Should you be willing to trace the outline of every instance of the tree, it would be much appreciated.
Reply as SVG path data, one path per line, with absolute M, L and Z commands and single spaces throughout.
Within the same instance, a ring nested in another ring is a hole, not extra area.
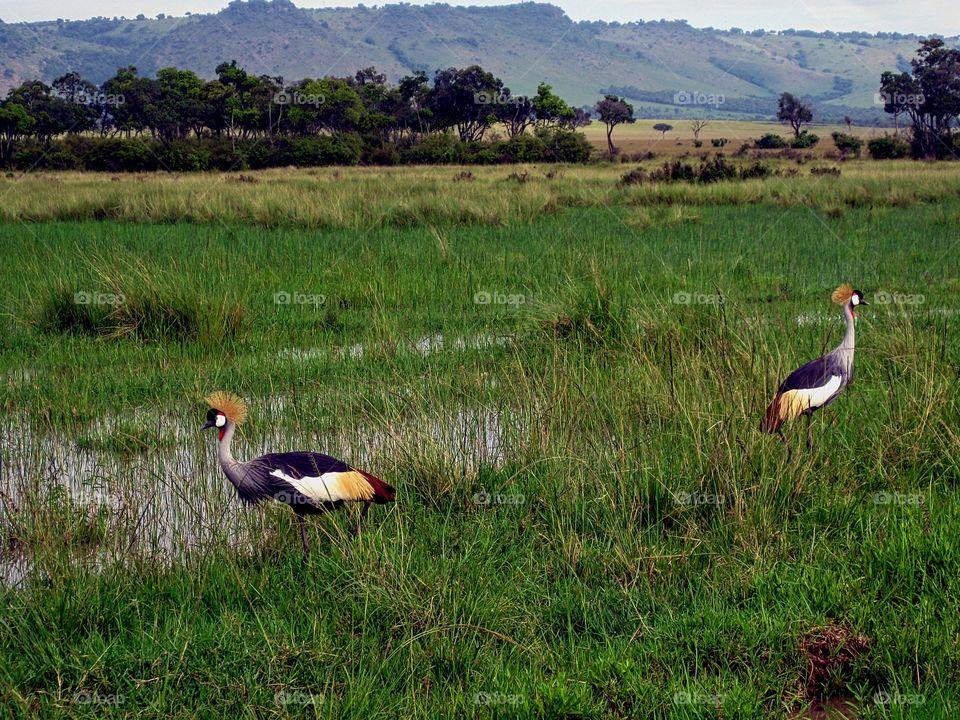
M 160 97 L 160 87 L 156 80 L 140 77 L 135 66 L 129 66 L 117 70 L 115 75 L 103 83 L 103 90 L 105 94 L 124 98 L 124 102 L 111 107 L 106 122 L 117 132 L 124 132 L 129 136 L 133 133 L 139 133 L 148 130 L 155 135 L 154 120 L 154 107 Z
M 26 136 L 32 131 L 34 121 L 22 105 L 8 100 L 0 106 L 0 159 L 7 160 L 10 156 L 14 141 Z
M 695 142 L 699 140 L 699 135 L 703 128 L 705 128 L 709 123 L 709 121 L 705 119 L 695 119 L 691 121 L 691 126 L 694 136 Z
M 554 93 L 551 86 L 545 83 L 539 83 L 537 93 L 532 100 L 533 107 L 537 124 L 542 127 L 576 121 L 576 113 L 565 101 Z
M 504 124 L 507 129 L 508 137 L 512 138 L 525 133 L 527 129 L 534 123 L 536 117 L 533 100 L 523 96 L 511 96 L 509 89 L 505 89 L 499 101 L 495 106 L 495 115 L 498 121 Z
M 916 58 L 911 61 L 912 73 L 902 73 L 884 72 L 881 77 L 880 94 L 884 101 L 884 110 L 896 116 L 905 113 L 911 121 L 913 138 L 913 153 L 915 157 L 944 157 L 953 152 L 953 126 L 960 123 L 960 50 L 946 47 L 940 38 L 933 38 L 924 41 L 919 47 Z
M 795 137 L 799 137 L 801 132 L 802 125 L 811 122 L 813 118 L 813 110 L 809 103 L 795 96 L 788 92 L 784 92 L 781 96 L 778 103 L 779 107 L 777 119 L 782 122 L 788 123 L 793 129 Z
M 492 122 L 496 120 L 494 107 L 504 95 L 503 81 L 476 65 L 461 69 L 452 68 L 437 71 L 434 78 L 434 85 L 428 94 L 427 102 L 438 128 L 456 128 L 461 142 L 480 141 Z
M 635 122 L 633 106 L 615 95 L 607 95 L 595 106 L 595 112 L 606 127 L 606 134 L 609 154 L 612 156 L 616 154 L 617 150 L 612 141 L 612 131 L 619 124 Z
M 39 81 L 28 81 L 10 90 L 5 104 L 18 105 L 23 108 L 31 120 L 31 133 L 44 142 L 48 142 L 54 137 L 71 130 L 73 119 L 73 104 L 53 93 L 51 87 Z
M 102 114 L 102 104 L 100 94 L 97 87 L 92 82 L 85 80 L 76 72 L 70 72 L 54 80 L 52 87 L 57 96 L 61 98 L 69 104 L 69 109 L 66 111 L 69 117 L 69 126 L 66 132 L 76 134 L 93 129 Z
M 658 123 L 653 126 L 654 130 L 661 132 L 661 139 L 665 139 L 665 133 L 673 130 L 673 126 L 669 124 L 665 123 Z
M 566 129 L 573 131 L 580 127 L 583 127 L 589 125 L 591 121 L 591 113 L 588 111 L 578 107 L 573 109 L 573 113 L 572 117 L 560 121 L 560 126 Z

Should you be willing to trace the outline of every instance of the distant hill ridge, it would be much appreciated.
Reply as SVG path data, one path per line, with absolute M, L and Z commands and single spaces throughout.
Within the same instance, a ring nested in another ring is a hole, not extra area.
M 682 21 L 634 22 L 571 21 L 561 8 L 540 2 L 487 7 L 393 5 L 326 9 L 299 8 L 288 0 L 236 0 L 219 13 L 150 19 L 96 18 L 90 20 L 0 24 L 0 91 L 31 78 L 48 82 L 71 70 L 99 84 L 122 66 L 133 65 L 146 75 L 169 65 L 192 70 L 209 79 L 220 62 L 235 59 L 251 73 L 283 77 L 288 80 L 327 75 L 352 75 L 356 70 L 373 65 L 394 81 L 414 71 L 478 64 L 502 78 L 515 94 L 529 94 L 544 80 L 573 105 L 592 105 L 604 92 L 616 92 L 634 101 L 639 116 L 680 118 L 700 114 L 735 117 L 770 117 L 778 95 L 785 90 L 814 99 L 819 119 L 835 121 L 849 114 L 862 123 L 887 120 L 875 99 L 881 71 L 908 68 L 920 38 L 900 33 L 820 33 L 792 30 L 778 32 L 696 29 Z

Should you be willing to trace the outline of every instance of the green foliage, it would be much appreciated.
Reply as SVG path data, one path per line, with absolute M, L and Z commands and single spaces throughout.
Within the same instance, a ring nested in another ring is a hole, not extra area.
M 783 137 L 777 134 L 771 133 L 767 133 L 755 142 L 755 147 L 762 149 L 780 149 L 785 148 L 787 144 Z
M 833 132 L 831 136 L 837 148 L 840 152 L 842 156 L 853 155 L 851 156 L 859 157 L 863 144 L 863 139 L 854 135 L 838 132 Z
M 904 158 L 910 153 L 910 145 L 900 137 L 891 135 L 886 135 L 868 141 L 867 145 L 870 156 L 876 160 Z
M 796 149 L 808 149 L 816 146 L 820 140 L 819 136 L 807 131 L 802 131 L 799 136 L 792 138 L 789 147 Z
M 649 183 L 661 183 L 682 182 L 708 184 L 721 181 L 734 180 L 763 179 L 775 174 L 768 166 L 758 162 L 750 165 L 739 165 L 732 163 L 721 155 L 701 161 L 700 165 L 694 166 L 679 160 L 664 164 L 661 168 L 648 172 L 639 168 L 627 172 L 620 178 L 620 185 L 629 185 Z

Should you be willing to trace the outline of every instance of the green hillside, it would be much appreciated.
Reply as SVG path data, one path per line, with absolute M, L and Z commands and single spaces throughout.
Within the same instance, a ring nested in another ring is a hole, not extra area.
M 864 124 L 884 119 L 874 99 L 881 71 L 903 67 L 913 55 L 919 38 L 891 33 L 879 38 L 862 33 L 828 34 L 724 31 L 694 28 L 681 21 L 618 23 L 572 21 L 555 5 L 535 3 L 490 7 L 388 5 L 376 8 L 300 9 L 287 0 L 237 0 L 217 14 L 155 19 L 96 18 L 84 21 L 55 21 L 0 25 L 0 91 L 38 77 L 48 82 L 71 69 L 99 83 L 121 66 L 133 64 L 144 74 L 171 65 L 192 69 L 209 78 L 220 61 L 236 59 L 251 72 L 293 79 L 327 74 L 346 75 L 373 64 L 394 80 L 412 71 L 478 63 L 504 79 L 515 94 L 531 93 L 544 80 L 574 104 L 591 105 L 604 91 L 617 91 L 634 101 L 641 116 L 682 117 L 700 113 L 733 118 L 769 117 L 775 99 L 784 89 L 805 95 L 816 102 L 822 120 L 837 120 L 848 113 Z M 710 104 L 686 102 L 684 98 L 712 98 Z

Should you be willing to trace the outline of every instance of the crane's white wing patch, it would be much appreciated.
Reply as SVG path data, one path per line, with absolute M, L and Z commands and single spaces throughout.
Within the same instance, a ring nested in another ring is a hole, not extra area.
M 790 419 L 796 417 L 807 410 L 819 408 L 838 392 L 841 386 L 842 378 L 838 375 L 832 375 L 828 381 L 820 387 L 797 389 L 791 390 L 783 393 L 780 399 L 779 414 L 782 419 Z
M 373 494 L 373 489 L 367 481 L 356 471 L 336 472 L 330 472 L 314 477 L 293 478 L 279 469 L 275 469 L 270 474 L 287 482 L 304 496 L 318 502 L 328 502 L 369 500 Z

